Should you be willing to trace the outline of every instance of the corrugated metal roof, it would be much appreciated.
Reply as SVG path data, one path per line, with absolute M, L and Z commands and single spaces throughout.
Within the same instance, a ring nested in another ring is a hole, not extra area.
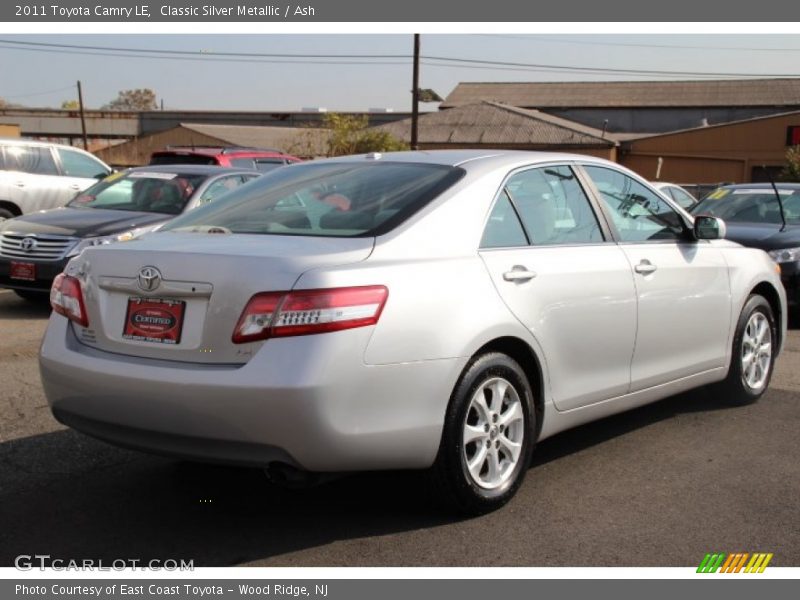
M 625 108 L 648 107 L 700 107 L 723 106 L 727 107 L 762 106 L 800 106 L 800 79 L 790 79 L 670 81 L 604 82 L 557 82 L 459 83 L 439 108 L 447 108 L 489 100 L 526 108 L 572 108 L 613 107 Z
M 289 153 L 298 152 L 298 145 L 307 145 L 314 151 L 307 154 L 321 154 L 325 152 L 325 145 L 329 132 L 319 128 L 304 128 L 265 126 L 242 126 L 181 123 L 181 127 L 215 138 L 233 145 L 238 146 L 279 149 Z
M 616 145 L 615 138 L 599 130 L 538 111 L 522 109 L 494 102 L 480 102 L 443 111 L 420 115 L 418 127 L 418 139 L 420 144 L 451 144 L 553 146 L 576 146 L 585 145 L 610 147 Z M 410 141 L 411 119 L 406 119 L 377 127 L 405 141 Z

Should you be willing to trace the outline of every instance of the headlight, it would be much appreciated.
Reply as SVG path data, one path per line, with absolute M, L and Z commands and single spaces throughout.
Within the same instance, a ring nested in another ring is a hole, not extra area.
M 152 231 L 159 229 L 164 223 L 159 223 L 155 225 L 145 226 L 128 230 L 114 235 L 93 237 L 81 240 L 67 255 L 67 259 L 79 255 L 85 248 L 94 246 L 103 245 L 115 242 L 123 242 L 132 240 Z
M 779 263 L 783 263 L 800 261 L 800 248 L 787 248 L 785 249 L 781 249 L 769 251 L 768 253 L 772 259 Z
M 137 238 L 147 233 L 160 229 L 163 223 L 159 223 L 155 225 L 151 225 L 135 228 L 113 236 L 114 241 L 129 241 Z
M 67 258 L 77 256 L 86 248 L 111 243 L 117 241 L 117 235 L 113 235 L 111 236 L 103 236 L 87 238 L 80 241 L 71 249 L 67 255 Z

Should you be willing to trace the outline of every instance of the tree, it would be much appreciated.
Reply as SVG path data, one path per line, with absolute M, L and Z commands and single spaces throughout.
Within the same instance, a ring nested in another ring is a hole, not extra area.
M 66 110 L 78 110 L 80 107 L 78 100 L 73 99 L 71 100 L 67 100 L 63 101 L 61 105 L 61 109 Z
M 336 156 L 374 152 L 384 152 L 408 149 L 408 145 L 385 131 L 369 128 L 367 116 L 344 115 L 336 113 L 327 113 L 324 118 L 324 126 L 331 131 L 327 143 L 327 156 Z
M 155 92 L 147 87 L 142 89 L 124 90 L 119 92 L 117 97 L 100 108 L 104 110 L 121 111 L 139 111 L 154 110 L 158 108 Z
M 789 181 L 800 182 L 800 145 L 796 145 L 788 149 L 785 156 L 786 160 L 781 176 L 784 181 Z

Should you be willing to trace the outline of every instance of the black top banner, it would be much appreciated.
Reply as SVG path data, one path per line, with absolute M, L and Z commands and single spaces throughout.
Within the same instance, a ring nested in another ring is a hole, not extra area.
M 520 22 L 729 22 L 791 22 L 800 20 L 800 3 L 792 0 L 761 0 L 757 3 L 743 0 L 671 0 L 667 2 L 632 0 L 572 0 L 568 2 L 504 0 L 479 1 L 433 0 L 405 0 L 401 3 L 370 0 L 313 0 L 295 3 L 243 0 L 152 1 L 116 0 L 19 0 L 0 5 L 0 22 L 219 22 L 434 22 L 438 23 L 469 22 L 477 23 Z

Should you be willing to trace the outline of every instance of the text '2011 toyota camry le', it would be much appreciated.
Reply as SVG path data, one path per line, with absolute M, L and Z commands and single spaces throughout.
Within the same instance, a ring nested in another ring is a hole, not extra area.
M 786 333 L 786 300 L 777 267 L 764 252 L 724 241 L 725 222 L 713 217 L 692 217 L 620 165 L 586 156 L 502 151 L 438 151 L 364 155 L 316 161 L 280 169 L 232 193 L 222 207 L 212 203 L 173 220 L 160 231 L 126 243 L 85 249 L 54 283 L 50 298 L 54 309 L 41 350 L 40 365 L 46 394 L 56 419 L 80 431 L 123 446 L 194 459 L 258 466 L 277 464 L 314 473 L 385 469 L 427 469 L 436 490 L 462 513 L 481 513 L 503 505 L 521 485 L 535 442 L 565 429 L 710 383 L 733 404 L 754 401 L 764 393 Z

